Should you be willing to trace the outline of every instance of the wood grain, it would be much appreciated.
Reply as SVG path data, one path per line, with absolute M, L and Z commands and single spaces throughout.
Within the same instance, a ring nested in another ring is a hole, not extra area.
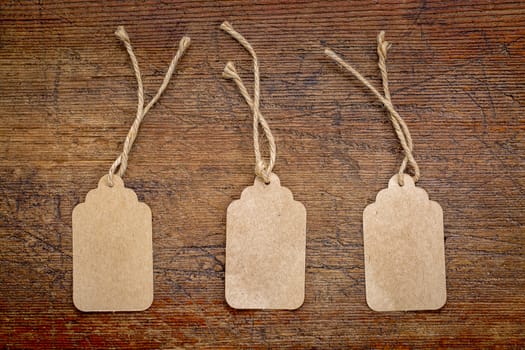
M 525 119 L 525 5 L 518 1 L 405 1 L 356 2 L 206 1 L 44 1 L 2 1 L 0 8 L 0 344 L 7 348 L 171 348 L 181 346 L 205 348 L 274 347 L 336 348 L 359 347 L 481 348 L 488 347 L 523 348 L 525 341 Z M 223 20 L 228 20 L 252 43 L 261 61 L 262 108 L 277 141 L 277 171 L 282 181 L 307 208 L 306 300 L 298 311 L 235 311 L 224 302 L 224 257 L 226 208 L 254 178 L 250 114 L 232 82 L 220 77 L 225 63 L 233 59 L 244 80 L 250 85 L 251 59 L 229 36 L 217 29 Z M 397 170 L 402 153 L 384 111 L 367 90 L 323 55 L 324 47 L 331 47 L 379 87 L 374 38 L 381 29 L 392 44 L 388 63 L 393 102 L 413 133 L 416 158 L 423 172 L 420 184 L 444 209 L 448 302 L 442 310 L 433 312 L 375 313 L 366 306 L 364 286 L 362 212 Z M 73 207 L 84 199 L 118 154 L 135 113 L 136 87 L 127 54 L 113 34 L 118 25 L 126 25 L 144 75 L 146 95 L 153 96 L 182 35 L 190 35 L 193 43 L 161 101 L 146 117 L 130 157 L 125 181 L 153 211 L 155 302 L 145 313 L 82 314 L 72 304 L 71 214 Z

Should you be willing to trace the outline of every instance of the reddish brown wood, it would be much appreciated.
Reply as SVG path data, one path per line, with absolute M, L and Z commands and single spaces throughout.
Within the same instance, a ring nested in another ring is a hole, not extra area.
M 517 1 L 460 2 L 434 1 L 328 2 L 172 1 L 45 1 L 31 2 L 3 1 L 0 8 L 0 344 L 7 348 L 172 348 L 178 346 L 222 348 L 306 347 L 310 348 L 383 347 L 523 347 L 525 342 L 525 166 L 525 5 Z M 347 59 L 377 86 L 381 83 L 376 65 L 375 36 L 382 29 L 393 44 L 388 62 L 393 100 L 415 139 L 415 155 L 422 169 L 421 186 L 443 207 L 445 218 L 448 303 L 437 312 L 374 313 L 365 305 L 361 213 L 397 169 L 402 153 L 385 113 L 367 90 L 322 55 L 327 45 Z M 308 210 L 307 239 L 306 301 L 298 311 L 234 311 L 224 301 L 224 258 L 226 206 L 254 181 L 250 113 L 232 82 L 220 77 L 225 63 L 233 59 L 246 82 L 251 85 L 249 56 L 228 36 L 217 28 L 227 19 L 254 45 L 262 65 L 262 109 L 272 128 L 278 147 L 276 173 Z M 119 314 L 82 314 L 72 305 L 71 212 L 117 157 L 135 112 L 136 86 L 127 55 L 112 33 L 120 24 L 126 25 L 142 68 L 148 97 L 154 94 L 182 34 L 190 35 L 194 42 L 159 105 L 146 117 L 131 155 L 125 181 L 153 211 L 155 302 L 147 312 Z

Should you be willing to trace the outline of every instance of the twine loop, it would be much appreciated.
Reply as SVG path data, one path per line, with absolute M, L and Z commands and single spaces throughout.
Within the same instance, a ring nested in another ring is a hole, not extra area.
M 385 106 L 394 129 L 402 147 L 405 155 L 398 172 L 398 181 L 400 186 L 404 186 L 404 179 L 403 175 L 408 168 L 412 169 L 414 182 L 418 181 L 420 177 L 420 170 L 418 165 L 412 154 L 413 150 L 413 142 L 407 126 L 405 122 L 395 109 L 392 103 L 391 98 L 388 81 L 388 77 L 386 65 L 387 52 L 391 45 L 385 38 L 385 32 L 381 31 L 377 37 L 377 43 L 378 65 L 381 74 L 384 96 L 373 87 L 367 79 L 363 77 L 360 73 L 330 49 L 325 49 L 325 54 L 351 73 L 371 91 L 382 103 Z
M 138 102 L 136 116 L 134 121 L 128 133 L 124 143 L 123 150 L 109 169 L 108 180 L 109 187 L 113 187 L 113 175 L 117 173 L 121 178 L 127 169 L 129 153 L 137 136 L 140 125 L 143 119 L 148 112 L 159 99 L 167 87 L 178 63 L 190 45 L 191 41 L 189 37 L 184 37 L 180 40 L 178 49 L 169 66 L 162 83 L 156 94 L 144 108 L 144 92 L 142 78 L 137 59 L 135 55 L 128 35 L 123 26 L 119 26 L 116 31 L 115 34 L 124 44 L 131 60 L 137 82 L 137 92 Z
M 227 22 L 222 22 L 220 28 L 229 34 L 235 39 L 249 52 L 252 57 L 253 63 L 254 78 L 253 99 L 249 94 L 233 63 L 229 61 L 226 65 L 223 72 L 223 77 L 233 80 L 237 86 L 241 94 L 252 111 L 253 115 L 253 138 L 255 158 L 255 175 L 261 177 L 267 185 L 270 181 L 270 176 L 274 167 L 276 158 L 276 150 L 275 141 L 267 122 L 260 110 L 260 82 L 259 63 L 255 52 L 249 42 Z M 269 152 L 269 160 L 265 161 L 262 157 L 260 149 L 259 136 L 259 124 L 262 128 L 265 136 L 268 142 Z

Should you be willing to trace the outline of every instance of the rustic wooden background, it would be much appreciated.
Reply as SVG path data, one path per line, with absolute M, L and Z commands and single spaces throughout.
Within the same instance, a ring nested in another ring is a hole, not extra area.
M 525 107 L 525 3 L 517 1 L 459 2 L 454 1 L 298 2 L 264 1 L 177 2 L 163 1 L 39 1 L 2 1 L 0 9 L 0 343 L 6 348 L 170 348 L 181 346 L 217 348 L 266 347 L 344 348 L 349 347 L 525 347 Z M 388 61 L 394 103 L 410 127 L 415 143 L 415 154 L 422 170 L 421 186 L 444 207 L 448 300 L 442 311 L 375 313 L 366 306 L 363 263 L 362 211 L 395 172 L 402 157 L 399 146 L 384 111 L 367 90 L 323 55 L 323 47 L 332 47 L 379 87 L 375 37 L 383 29 L 393 46 Z M 252 117 L 233 83 L 220 76 L 225 63 L 232 59 L 251 88 L 251 60 L 244 50 L 217 27 L 227 19 L 254 45 L 262 65 L 262 107 L 278 143 L 277 174 L 308 210 L 306 286 L 306 301 L 298 311 L 235 311 L 224 300 L 225 209 L 253 180 Z M 118 25 L 126 25 L 143 71 L 147 96 L 153 96 L 182 35 L 189 35 L 194 42 L 161 101 L 144 120 L 124 181 L 153 209 L 155 300 L 150 310 L 139 313 L 80 314 L 72 305 L 71 211 L 107 171 L 120 150 L 135 113 L 136 84 L 126 52 L 113 34 Z

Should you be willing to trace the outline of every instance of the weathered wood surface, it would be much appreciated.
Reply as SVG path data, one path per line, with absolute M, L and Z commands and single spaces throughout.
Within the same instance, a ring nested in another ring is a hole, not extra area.
M 349 347 L 523 347 L 525 342 L 525 119 L 525 5 L 517 1 L 462 2 L 446 1 L 317 2 L 245 1 L 202 2 L 138 1 L 131 2 L 45 1 L 36 2 L 2 1 L 0 8 L 0 343 L 7 348 L 79 348 L 268 347 L 344 348 Z M 444 208 L 448 302 L 442 310 L 434 312 L 376 313 L 367 308 L 364 289 L 362 211 L 395 172 L 401 159 L 400 148 L 383 110 L 367 90 L 323 55 L 323 47 L 332 47 L 379 87 L 375 40 L 378 30 L 385 30 L 392 45 L 388 62 L 393 101 L 408 124 L 415 141 L 415 155 L 422 169 L 421 185 Z M 262 65 L 262 107 L 277 140 L 278 156 L 275 171 L 307 209 L 306 302 L 298 311 L 234 311 L 224 302 L 224 259 L 226 207 L 254 180 L 250 112 L 232 82 L 220 77 L 225 63 L 234 59 L 243 78 L 251 86 L 251 61 L 243 49 L 217 27 L 227 19 L 254 45 Z M 135 112 L 136 86 L 127 54 L 112 32 L 121 24 L 126 25 L 143 71 L 147 96 L 153 96 L 182 35 L 189 35 L 194 42 L 159 105 L 145 118 L 124 180 L 153 211 L 155 302 L 145 313 L 82 314 L 72 305 L 71 213 L 74 206 L 85 198 L 119 153 Z

